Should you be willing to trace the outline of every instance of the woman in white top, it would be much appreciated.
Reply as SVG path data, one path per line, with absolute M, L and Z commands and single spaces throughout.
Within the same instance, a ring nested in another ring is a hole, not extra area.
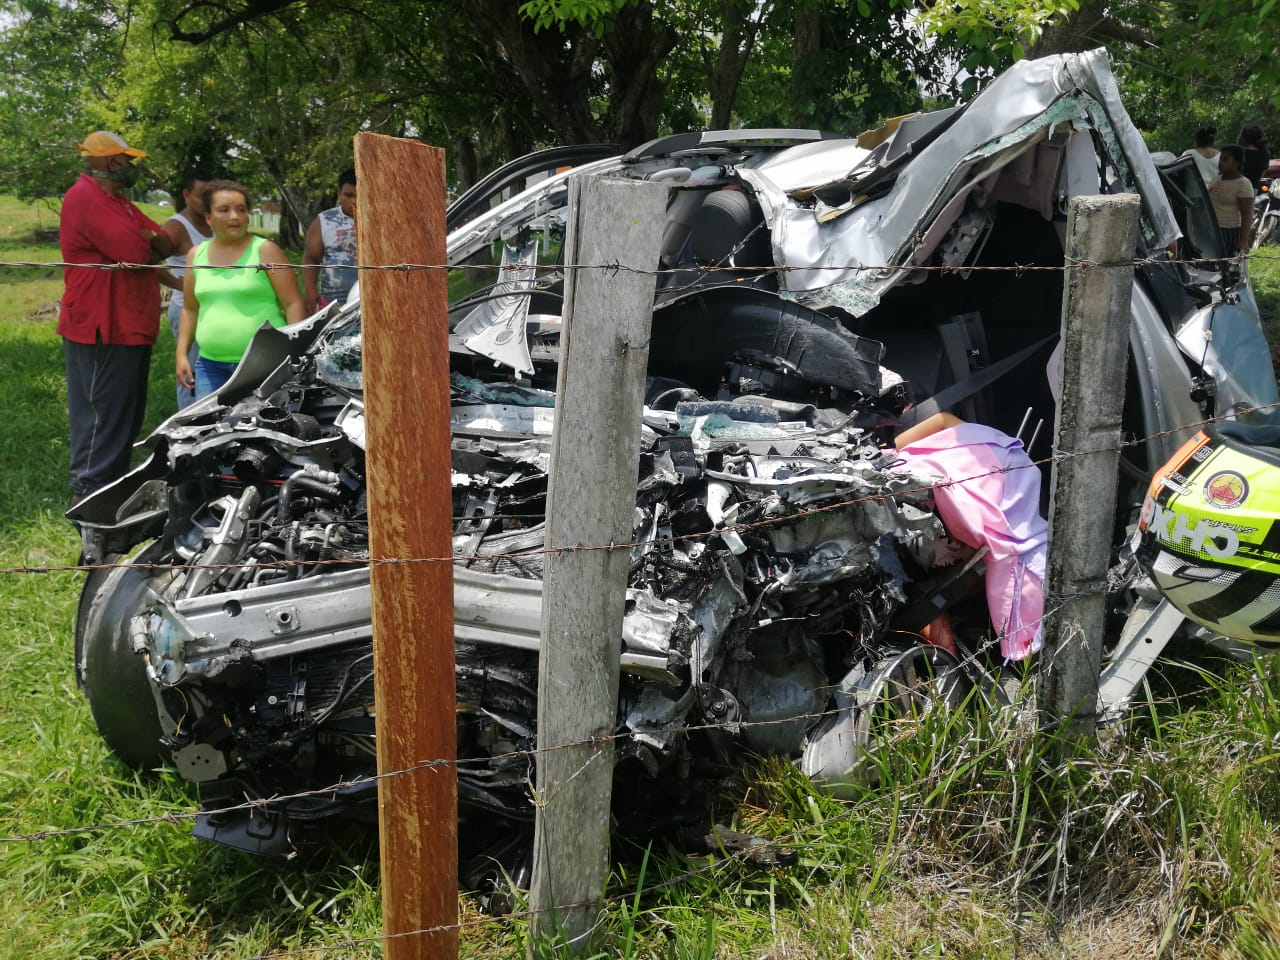
M 204 171 L 190 170 L 184 176 L 182 187 L 184 208 L 166 221 L 163 227 L 173 244 L 174 254 L 166 259 L 167 270 L 160 273 L 161 282 L 172 289 L 167 314 L 171 329 L 176 341 L 183 303 L 183 276 L 188 251 L 213 236 L 199 195 L 211 179 Z M 180 411 L 194 401 L 195 393 L 178 382 L 176 386 L 177 405 Z M 191 350 L 193 365 L 198 354 L 198 345 L 193 343 Z
M 1213 145 L 1216 129 L 1212 127 L 1205 127 L 1197 130 L 1193 138 L 1194 147 L 1185 151 L 1182 156 L 1191 156 L 1207 186 L 1212 182 L 1219 174 L 1219 152 Z

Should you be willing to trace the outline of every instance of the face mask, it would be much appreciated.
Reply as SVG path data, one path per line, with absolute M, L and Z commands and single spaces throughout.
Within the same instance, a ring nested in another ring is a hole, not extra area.
M 126 187 L 130 187 L 137 183 L 141 175 L 140 169 L 135 165 L 131 163 L 113 172 L 113 178 L 124 184 Z
M 131 163 L 114 170 L 100 170 L 90 171 L 91 175 L 97 178 L 120 182 L 126 187 L 130 187 L 136 184 L 140 178 L 141 172 L 137 166 Z

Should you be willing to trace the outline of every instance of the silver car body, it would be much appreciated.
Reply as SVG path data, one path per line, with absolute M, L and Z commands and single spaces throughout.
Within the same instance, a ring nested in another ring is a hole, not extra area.
M 805 769 L 828 780 L 854 763 L 878 685 L 958 666 L 932 649 L 888 644 L 899 613 L 942 593 L 909 598 L 909 580 L 958 560 L 926 492 L 932 478 L 901 473 L 875 441 L 873 423 L 983 370 L 1038 351 L 1058 331 L 1062 275 L 1046 270 L 1024 279 L 1013 253 L 1061 266 L 1062 212 L 1069 197 L 1105 189 L 1142 196 L 1144 265 L 1135 284 L 1131 394 L 1125 430 L 1152 439 L 1145 459 L 1158 465 L 1203 415 L 1278 399 L 1248 283 L 1211 265 L 1154 262 L 1182 231 L 1205 248 L 1206 197 L 1152 162 L 1122 106 L 1104 55 L 1096 52 L 1017 64 L 965 107 L 903 119 L 851 140 L 808 131 L 735 131 L 674 136 L 546 178 L 456 226 L 448 235 L 448 262 L 459 267 L 501 243 L 507 268 L 498 284 L 451 306 L 455 596 L 461 744 L 474 761 L 458 774 L 474 815 L 526 822 L 528 766 L 504 761 L 531 741 L 541 597 L 540 563 L 499 559 L 541 546 L 540 499 L 548 465 L 559 318 L 552 277 L 533 269 L 539 245 L 564 233 L 569 176 L 650 177 L 673 185 L 660 261 L 633 563 L 625 625 L 619 756 L 667 791 L 690 760 L 688 725 L 721 725 L 742 748 L 806 756 Z M 262 328 L 227 386 L 165 421 L 143 444 L 152 454 L 140 468 L 73 508 L 87 559 L 137 558 L 165 569 L 124 565 L 89 578 L 77 627 L 77 673 L 111 747 L 134 763 L 162 754 L 200 786 L 209 814 L 196 829 L 213 839 L 270 854 L 287 850 L 296 825 L 370 802 L 373 724 L 358 296 L 288 329 Z M 1015 433 L 1035 419 L 1053 424 L 1053 379 L 1041 357 L 956 400 L 961 414 Z M 333 801 L 236 815 L 220 812 L 240 798 L 320 785 L 325 776 L 358 779 Z M 1025 430 L 1022 439 L 1048 453 L 1052 430 Z M 950 701 L 964 685 L 952 678 L 930 693 Z M 640 790 L 648 816 L 667 802 Z M 968 272 L 1006 256 L 1007 271 Z M 770 521 L 747 537 L 738 523 Z M 700 536 L 672 543 L 683 524 Z M 980 556 L 957 571 L 977 576 Z

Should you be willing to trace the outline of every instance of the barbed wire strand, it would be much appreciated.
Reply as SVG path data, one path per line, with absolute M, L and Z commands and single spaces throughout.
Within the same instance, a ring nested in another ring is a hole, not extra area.
M 583 908 L 603 908 L 615 904 L 647 897 L 655 893 L 747 860 L 762 850 L 804 848 L 803 836 L 850 820 L 880 801 L 880 797 L 872 795 L 858 801 L 844 802 L 840 811 L 830 816 L 802 821 L 792 829 L 773 837 L 752 836 L 758 843 L 747 849 L 729 850 L 721 848 L 719 857 L 709 854 L 707 862 L 638 888 L 631 888 L 595 899 L 535 908 L 528 907 L 500 914 L 390 934 L 378 934 L 336 942 L 256 955 L 243 960 L 274 960 L 332 950 L 384 942 L 392 939 L 441 933 L 531 918 L 544 914 Z M 918 789 L 929 785 L 931 777 L 925 775 L 900 785 L 903 790 Z
M 717 536 L 731 530 L 745 530 L 803 519 L 807 516 L 868 502 L 900 497 L 906 494 L 927 494 L 937 487 L 966 482 L 1071 457 L 1112 452 L 1206 424 L 1220 418 L 1209 418 L 1189 425 L 1142 438 L 1122 442 L 1117 446 L 1098 450 L 1059 454 L 1026 464 L 999 468 L 968 477 L 949 480 L 927 486 L 880 493 L 803 510 L 797 514 L 723 527 L 717 530 L 671 538 L 672 541 Z M 631 734 L 616 734 L 562 745 L 515 752 L 488 758 L 466 758 L 454 761 L 432 760 L 408 768 L 354 781 L 341 781 L 333 785 L 289 795 L 249 800 L 243 804 L 219 809 L 228 813 L 311 796 L 326 796 L 348 787 L 434 767 L 475 763 L 486 764 L 495 760 L 533 758 L 545 750 L 609 743 L 619 739 L 630 739 Z M 655 540 L 637 543 L 555 548 L 484 555 L 479 558 L 395 558 L 370 559 L 369 563 L 434 562 L 460 562 L 475 559 L 490 561 L 505 557 L 520 558 L 556 552 L 572 552 L 579 549 L 631 549 L 637 546 L 653 545 Z M 213 565 L 131 564 L 74 565 L 63 568 L 10 568 L 0 573 L 27 573 L 108 569 L 123 566 L 168 570 L 189 568 L 204 569 L 240 568 L 243 563 Z M 62 831 L 41 831 L 16 837 L 0 837 L 0 842 L 30 841 L 54 836 L 105 829 L 103 825 L 90 825 Z M 681 731 L 692 732 L 709 729 L 732 729 L 771 724 L 779 721 L 732 722 L 684 726 Z M 186 814 L 168 813 L 154 817 L 118 822 L 121 827 L 156 822 L 175 822 L 200 816 L 200 811 Z M 960 668 L 979 664 L 979 657 L 1001 640 L 998 635 L 959 663 Z M 1060 608 L 1065 602 L 1096 593 L 1110 593 L 1114 587 L 1107 585 L 1098 590 L 1057 599 Z M 819 721 L 833 712 L 824 712 L 789 719 L 793 720 Z M 333 561 L 284 561 L 283 565 L 328 563 Z M 1056 609 L 1042 614 L 1041 622 L 1056 613 Z M 258 567 L 268 567 L 274 564 L 260 563 Z M 338 561 L 349 566 L 352 561 Z M 1030 622 L 1024 628 L 1038 625 Z
M 785 264 L 735 265 L 732 270 L 745 273 L 804 273 L 849 272 L 857 273 L 934 272 L 950 274 L 976 272 L 1068 272 L 1074 270 L 1176 266 L 1219 268 L 1227 264 L 1280 260 L 1280 254 L 1252 253 L 1225 257 L 1207 257 L 1178 259 L 1153 257 L 1113 261 L 1098 261 L 1068 257 L 1063 264 L 952 265 L 946 264 L 827 264 L 803 265 Z M 596 270 L 660 277 L 668 275 L 723 274 L 726 268 L 721 265 L 689 265 L 666 268 L 640 268 L 614 260 L 595 263 L 556 264 L 494 264 L 401 262 L 380 264 L 324 263 L 309 265 L 287 263 L 214 265 L 210 264 L 191 264 L 184 269 L 251 270 L 261 272 L 280 270 L 320 270 L 333 267 L 359 272 L 403 272 L 455 270 L 509 272 L 529 270 L 544 273 Z M 0 268 L 27 269 L 82 269 L 115 271 L 168 270 L 168 264 L 121 261 L 102 263 L 84 263 L 64 261 L 0 261 Z
M 599 898 L 539 908 L 525 908 L 498 914 L 391 934 L 377 934 L 310 946 L 258 954 L 243 960 L 275 960 L 384 942 L 388 940 L 456 931 L 530 918 L 547 913 L 561 913 L 567 910 L 601 908 L 629 901 L 639 901 L 663 890 L 748 860 L 762 851 L 802 850 L 810 847 L 803 838 L 816 831 L 826 831 L 833 826 L 849 821 L 883 802 L 883 795 L 869 790 L 866 796 L 857 801 L 841 800 L 839 811 L 826 817 L 791 820 L 793 828 L 771 837 L 750 834 L 754 843 L 747 849 L 728 850 L 721 846 L 718 857 L 711 853 L 695 854 L 708 857 L 707 862 L 646 885 L 628 888 Z M 909 781 L 896 783 L 895 790 L 900 795 L 930 787 L 936 782 L 937 774 L 931 769 Z M 960 816 L 975 816 L 971 811 L 953 810 L 947 807 L 899 806 L 899 813 L 922 815 L 929 812 L 950 815 L 953 823 Z M 906 724 L 896 736 L 885 738 L 881 745 L 891 748 L 892 742 L 910 735 L 911 731 Z M 1183 697 L 1213 690 L 1210 685 L 1187 693 Z M 1154 703 L 1177 703 L 1177 698 L 1150 701 Z M 788 868 L 756 866 L 761 871 Z M 985 815 L 973 824 L 979 826 L 986 822 Z
M 398 770 L 287 795 L 250 799 L 241 804 L 219 808 L 222 813 L 246 810 L 308 797 L 327 796 L 350 787 L 441 766 L 464 766 L 468 764 L 486 764 L 499 760 L 534 758 L 548 750 L 604 744 L 631 737 L 630 732 L 602 736 L 566 744 L 518 751 L 484 758 L 435 759 Z M 929 493 L 938 486 L 951 485 L 1071 457 L 1111 452 L 1207 424 L 1221 418 L 1209 418 L 1188 425 L 1098 450 L 1058 454 L 1027 464 L 1003 468 L 927 486 L 870 495 L 808 509 L 798 514 L 724 527 L 717 530 L 670 539 L 717 536 L 731 529 L 751 529 L 772 524 L 791 522 L 806 516 L 867 502 L 902 496 L 907 493 Z M 199 817 L 202 811 L 185 813 L 170 812 L 151 817 L 48 831 L 37 831 L 16 836 L 0 837 L 0 843 L 26 842 L 107 829 L 163 822 L 174 823 Z M 134 566 L 146 569 L 221 568 L 239 569 L 243 563 L 214 565 L 138 564 L 69 565 L 65 567 L 23 567 L 0 569 L 0 573 L 21 574 L 66 572 Z M 683 726 L 680 731 L 691 732 L 713 729 L 739 729 L 798 720 L 817 721 L 840 711 L 826 711 L 778 721 L 733 721 Z M 587 549 L 629 549 L 655 541 L 645 541 L 641 543 L 557 548 L 481 556 L 484 560 Z M 1062 597 L 1046 596 L 1046 604 L 1057 603 L 1053 609 L 1046 609 L 1037 624 L 1054 615 L 1067 602 L 1087 596 L 1113 592 L 1115 585 L 1106 584 L 1096 589 Z M 958 666 L 965 667 L 979 663 L 979 658 L 1001 639 L 998 635 L 961 660 Z M 448 557 L 444 558 L 415 558 L 427 562 L 438 562 L 477 559 Z M 368 562 L 413 562 L 403 558 L 385 558 Z M 307 561 L 285 561 L 294 565 Z

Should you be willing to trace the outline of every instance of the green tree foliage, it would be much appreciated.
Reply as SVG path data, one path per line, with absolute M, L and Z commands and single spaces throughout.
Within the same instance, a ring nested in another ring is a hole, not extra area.
M 394 0 L 372 0 L 355 6 L 334 0 L 273 5 L 272 10 L 238 18 L 213 15 L 202 5 L 156 0 L 151 21 L 157 42 L 195 52 L 202 68 L 198 112 L 234 137 L 241 157 L 252 161 L 293 206 L 331 203 L 335 175 L 352 162 L 352 136 L 360 130 L 415 137 L 446 147 L 463 186 L 498 162 L 555 136 L 543 113 L 532 109 L 518 66 L 543 64 L 544 80 L 555 80 L 555 67 L 572 68 L 560 45 L 546 43 L 533 50 L 505 24 L 493 22 L 496 8 L 505 6 L 509 21 L 515 4 L 474 0 L 407 6 Z M 151 100 L 164 112 L 163 83 Z M 310 199 L 310 204 L 294 203 L 290 189 Z M 502 55 L 513 48 L 519 57 Z
M 1192 132 L 1201 125 L 1217 126 L 1220 141 L 1233 139 L 1242 122 L 1260 122 L 1271 130 L 1273 143 L 1280 128 L 1280 62 L 1276 55 L 1275 0 L 1213 0 L 1194 4 L 1181 0 L 1121 0 L 1105 3 L 1095 0 L 956 0 L 926 7 L 920 20 L 931 36 L 949 36 L 971 49 L 965 63 L 970 69 L 993 64 L 997 59 L 1106 47 L 1116 66 L 1131 114 L 1154 147 L 1180 150 L 1189 145 Z
M 1188 4 L 1183 0 L 1084 2 L 1073 0 L 961 0 L 922 8 L 905 0 L 471 0 L 411 5 L 392 0 L 39 0 L 0 0 L 0 45 L 8 93 L 0 102 L 0 166 L 7 188 L 28 197 L 59 195 L 75 176 L 74 144 L 95 127 L 114 128 L 149 151 L 151 165 L 170 190 L 192 163 L 240 177 L 255 191 L 285 199 L 284 241 L 296 241 L 307 218 L 332 200 L 334 176 L 352 161 L 351 138 L 359 130 L 418 137 L 446 148 L 459 187 L 512 156 L 546 144 L 609 141 L 626 148 L 665 132 L 708 126 L 814 126 L 852 133 L 920 106 L 923 96 L 960 92 L 957 72 L 970 91 L 996 69 L 1026 53 L 1109 44 L 1128 88 L 1142 91 L 1134 110 L 1144 128 L 1184 139 L 1190 128 L 1213 117 L 1185 117 L 1200 95 L 1207 109 L 1230 101 L 1241 117 L 1278 86 L 1264 18 L 1274 0 Z
M 666 94 L 657 129 L 646 127 L 648 134 L 691 126 L 826 126 L 852 133 L 887 116 L 917 108 L 923 89 L 952 93 L 956 45 L 947 37 L 925 44 L 906 0 L 652 0 L 524 0 L 519 9 L 541 30 L 557 30 L 569 37 L 576 29 L 605 40 L 627 32 L 627 18 L 642 12 L 672 26 L 680 41 L 658 66 L 657 82 Z M 627 77 L 615 71 L 610 86 L 622 86 Z
M 1064 21 L 1079 9 L 1079 3 L 1074 0 L 955 0 L 926 6 L 921 16 L 921 22 L 927 35 L 933 38 L 948 37 L 968 49 L 965 66 L 970 70 L 1001 66 L 1006 62 L 1023 58 L 1028 50 L 1040 43 L 1048 27 Z
M 802 3 L 780 6 L 746 68 L 732 119 L 745 125 L 813 127 L 853 134 L 877 125 L 884 119 L 922 108 L 924 93 L 950 96 L 958 92 L 955 81 L 956 53 L 949 40 L 926 44 L 907 16 L 909 11 L 902 3 L 861 1 L 854 3 Z
M 149 150 L 151 165 L 171 190 L 192 163 L 240 177 L 254 189 L 284 197 L 286 242 L 297 237 L 300 224 L 331 197 L 333 176 L 351 162 L 351 136 L 360 129 L 416 137 L 446 146 L 460 186 L 498 163 L 542 144 L 609 141 L 627 148 L 664 132 L 708 125 L 797 123 L 860 127 L 919 102 L 919 75 L 936 75 L 938 45 L 923 50 L 907 26 L 908 8 L 899 0 L 472 0 L 407 6 L 395 0 L 235 0 L 217 5 L 191 0 L 0 0 L 11 14 L 0 30 L 15 93 L 0 110 L 0 135 L 28 149 L 5 149 L 12 185 L 25 195 L 61 193 L 75 172 L 74 142 L 97 125 L 117 129 Z
M 0 179 L 6 188 L 27 199 L 59 196 L 77 176 L 76 144 L 104 121 L 106 107 L 123 63 L 119 52 L 131 25 L 126 6 L 107 0 L 66 0 L 3 0 L 0 4 L 0 61 L 3 65 L 3 94 L 0 98 Z
M 347 40 L 334 19 L 308 17 L 304 8 L 284 10 L 249 24 L 236 24 L 218 35 L 217 41 L 195 45 L 171 40 L 162 18 L 166 12 L 160 3 L 148 10 L 151 27 L 132 32 L 117 100 L 120 124 L 131 122 L 146 131 L 146 141 L 160 169 L 175 183 L 189 163 L 209 167 L 211 173 L 237 176 L 259 191 L 283 198 L 282 234 L 296 246 L 307 220 L 318 205 L 332 200 L 338 172 L 351 165 L 351 136 L 363 126 L 374 127 L 387 116 L 376 94 L 349 97 L 349 77 L 374 72 L 380 55 L 358 36 Z M 403 124 L 391 118 L 395 134 L 403 132 Z M 339 78 L 333 84 L 320 82 L 325 77 Z
M 603 32 L 607 18 L 616 14 L 631 0 L 528 0 L 520 6 L 520 13 L 532 22 L 536 30 L 555 28 L 564 30 L 567 25 L 572 24 Z

